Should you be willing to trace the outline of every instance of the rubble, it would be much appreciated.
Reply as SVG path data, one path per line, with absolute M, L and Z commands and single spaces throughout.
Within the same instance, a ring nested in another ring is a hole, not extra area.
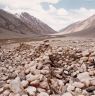
M 53 47 L 49 42 L 49 40 L 47 40 L 42 42 L 37 46 L 33 47 L 33 45 L 21 44 L 16 48 L 12 49 L 14 50 L 7 51 L 7 48 L 5 52 L 4 50 L 6 49 L 0 49 L 0 96 L 94 96 L 95 94 L 94 89 L 95 91 L 95 61 L 94 63 L 95 52 L 94 50 L 92 51 L 83 50 L 75 48 L 68 47 L 68 48 L 60 46 L 56 47 Z

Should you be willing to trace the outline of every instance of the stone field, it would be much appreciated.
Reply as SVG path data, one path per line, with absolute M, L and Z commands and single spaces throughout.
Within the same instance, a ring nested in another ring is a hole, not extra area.
M 16 44 L 1 45 L 0 50 L 0 96 L 95 96 L 95 40 L 92 39 L 82 40 L 55 39 L 52 39 L 48 40 L 31 42 L 15 43 Z

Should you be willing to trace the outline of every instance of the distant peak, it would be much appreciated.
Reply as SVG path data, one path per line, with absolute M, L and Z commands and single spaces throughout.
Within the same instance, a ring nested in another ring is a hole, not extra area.
M 24 16 L 30 16 L 30 14 L 26 12 L 22 12 L 21 15 Z
M 0 11 L 5 11 L 2 9 L 0 9 Z
M 95 19 L 95 14 L 94 14 L 87 19 L 88 21 L 90 19 L 91 20 Z
M 7 12 L 5 10 L 1 9 L 0 8 L 0 12 Z

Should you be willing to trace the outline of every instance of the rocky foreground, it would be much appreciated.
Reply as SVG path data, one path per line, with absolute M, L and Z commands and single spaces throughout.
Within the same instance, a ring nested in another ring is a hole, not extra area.
M 70 47 L 72 46 L 66 47 L 58 46 L 54 47 L 48 40 L 43 41 L 45 42 L 41 42 L 36 46 L 32 44 L 30 44 L 22 43 L 15 47 L 10 50 L 8 49 L 4 49 L 1 45 L 0 50 L 0 96 L 95 96 L 95 51 L 93 43 L 92 49 L 86 48 L 88 49 L 81 50 L 84 48 Z M 79 43 L 78 42 L 74 42 L 69 44 L 73 45 L 72 44 L 74 43 L 75 45 Z

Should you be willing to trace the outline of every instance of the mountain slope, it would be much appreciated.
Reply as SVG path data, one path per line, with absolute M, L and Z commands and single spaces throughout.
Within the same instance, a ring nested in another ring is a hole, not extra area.
M 92 16 L 83 21 L 81 21 L 74 23 L 70 25 L 64 29 L 63 28 L 60 32 L 60 34 L 67 34 L 71 33 L 72 34 L 76 33 L 77 34 L 76 32 L 81 32 L 81 33 L 85 31 L 86 29 L 88 33 L 88 30 L 91 31 L 89 30 L 94 31 L 91 29 L 95 28 L 95 15 Z
M 32 16 L 25 12 L 20 15 L 20 19 L 25 23 L 26 23 L 28 27 L 29 27 L 34 31 L 32 32 L 36 32 L 38 34 L 51 34 L 55 33 L 54 30 L 49 27 L 49 26 L 42 22 L 38 19 Z
M 8 38 L 19 38 L 28 37 L 32 37 L 42 35 L 46 35 L 55 33 L 55 31 L 47 25 L 42 22 L 41 21 L 37 19 L 32 16 L 28 15 L 30 14 L 26 15 L 22 14 L 19 19 L 17 16 L 16 16 L 1 9 L 0 10 L 0 38 L 5 38 L 3 39 Z M 31 18 L 28 17 L 30 16 Z M 29 20 L 29 24 L 28 22 Z

